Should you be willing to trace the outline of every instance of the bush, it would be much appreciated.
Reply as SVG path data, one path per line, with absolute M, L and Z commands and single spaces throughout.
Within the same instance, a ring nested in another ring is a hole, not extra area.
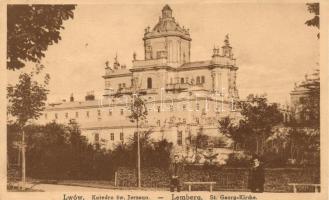
M 266 167 L 285 167 L 287 164 L 287 159 L 285 157 L 278 153 L 274 152 L 265 152 L 263 156 L 262 155 L 263 161 Z
M 141 147 L 141 167 L 149 167 L 168 168 L 170 163 L 170 156 L 172 149 L 172 143 L 169 143 L 166 139 L 154 142 L 149 139 L 149 133 L 143 133 L 140 139 Z M 115 168 L 120 167 L 137 167 L 137 136 L 133 136 L 128 144 L 120 144 L 116 146 L 112 153 L 113 158 L 112 159 L 115 164 Z
M 26 151 L 26 172 L 27 176 L 32 178 L 47 179 L 111 179 L 114 171 L 111 164 L 110 155 L 106 151 L 94 148 L 81 133 L 79 127 L 74 122 L 67 125 L 58 124 L 54 122 L 44 125 L 33 125 L 27 126 L 25 130 L 26 136 L 26 142 L 27 146 Z M 16 162 L 18 158 L 18 149 L 13 149 L 13 143 L 22 141 L 15 124 L 10 124 L 8 127 L 8 151 L 9 171 L 15 166 L 11 165 Z
M 132 138 L 129 144 L 120 144 L 112 151 L 108 151 L 97 147 L 90 144 L 85 137 L 81 135 L 81 132 L 77 124 L 73 122 L 67 125 L 59 124 L 53 122 L 45 125 L 33 125 L 27 126 L 25 130 L 27 147 L 26 152 L 26 173 L 28 177 L 42 179 L 78 179 L 101 180 L 112 180 L 114 177 L 114 172 L 121 166 L 131 167 L 135 168 L 137 164 L 137 138 Z M 153 142 L 148 139 L 149 132 L 141 138 L 141 161 L 142 167 L 150 167 L 167 168 L 170 162 L 170 153 L 172 149 L 172 144 L 164 140 Z M 14 144 L 21 141 L 20 132 L 15 124 L 8 124 L 8 158 L 9 166 L 8 170 L 9 174 L 15 174 L 12 170 L 20 171 L 15 164 L 20 163 L 18 156 L 20 154 Z
M 250 165 L 250 157 L 247 156 L 241 153 L 233 153 L 228 155 L 230 156 L 228 157 L 226 165 L 228 166 L 235 167 L 249 167 Z
M 247 187 L 249 171 L 249 168 L 216 167 L 214 167 L 210 170 L 204 169 L 203 165 L 188 165 L 183 168 L 182 182 L 187 181 L 215 181 L 214 191 L 250 191 Z M 289 183 L 297 182 L 302 183 L 320 183 L 320 173 L 319 168 L 265 168 L 265 192 L 293 192 L 292 187 L 287 184 Z M 152 168 L 142 168 L 142 187 L 165 188 L 169 188 L 169 175 L 168 170 Z M 131 187 L 136 186 L 136 169 L 123 167 L 118 169 L 118 185 L 124 187 Z M 197 191 L 204 190 L 209 190 L 209 186 L 197 185 L 193 186 L 193 190 Z M 183 190 L 187 190 L 188 188 L 184 186 Z

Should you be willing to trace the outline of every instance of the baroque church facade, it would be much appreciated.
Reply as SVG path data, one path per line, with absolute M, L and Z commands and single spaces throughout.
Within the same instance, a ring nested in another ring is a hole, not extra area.
M 97 143 L 106 148 L 112 148 L 120 142 L 127 142 L 132 137 L 136 130 L 136 124 L 131 122 L 128 116 L 132 94 L 137 91 L 142 95 L 149 113 L 140 125 L 142 130 L 150 130 L 152 139 L 166 139 L 174 144 L 176 150 L 181 151 L 191 146 L 191 137 L 201 134 L 211 136 L 212 145 L 224 150 L 225 146 L 216 146 L 216 141 L 226 137 L 218 131 L 218 120 L 227 116 L 238 117 L 239 113 L 235 110 L 234 103 L 239 99 L 236 85 L 237 71 L 236 60 L 233 55 L 228 35 L 224 39 L 222 48 L 214 48 L 210 53 L 209 60 L 191 62 L 191 44 L 192 40 L 188 29 L 180 26 L 172 15 L 172 10 L 167 4 L 162 10 L 162 15 L 153 29 L 146 28 L 143 39 L 144 43 L 144 59 L 138 60 L 135 53 L 133 57 L 132 66 L 121 65 L 116 57 L 113 64 L 106 63 L 104 78 L 105 89 L 103 98 L 96 100 L 92 94 L 87 95 L 85 101 L 75 101 L 72 96 L 69 102 L 49 104 L 39 120 L 43 124 L 54 120 L 60 123 L 67 123 L 73 119 L 80 125 L 82 132 L 92 144 Z

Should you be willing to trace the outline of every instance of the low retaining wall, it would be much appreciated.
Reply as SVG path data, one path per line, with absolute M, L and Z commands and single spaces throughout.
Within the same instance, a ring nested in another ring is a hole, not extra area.
M 248 191 L 247 187 L 248 179 L 248 168 L 212 168 L 206 169 L 203 167 L 185 166 L 182 181 L 214 181 L 217 183 L 214 187 L 214 191 L 226 191 L 231 190 Z M 313 168 L 270 168 L 265 170 L 265 191 L 270 192 L 293 192 L 293 188 L 287 184 L 289 183 L 320 183 L 320 174 L 319 169 Z M 156 168 L 149 168 L 145 169 L 142 169 L 142 187 L 161 188 L 169 188 L 169 174 L 167 170 Z M 124 187 L 135 187 L 137 182 L 136 174 L 136 169 L 121 167 L 117 171 L 117 186 Z M 209 190 L 209 186 L 192 186 L 192 190 Z M 309 187 L 305 187 L 300 190 L 306 192 L 314 192 L 314 188 Z M 182 189 L 187 190 L 186 186 Z

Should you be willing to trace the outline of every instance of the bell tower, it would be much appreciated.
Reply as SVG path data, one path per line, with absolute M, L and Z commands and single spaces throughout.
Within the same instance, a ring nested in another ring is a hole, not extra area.
M 232 47 L 231 47 L 229 42 L 229 38 L 228 33 L 225 37 L 224 44 L 222 47 L 222 54 L 223 54 L 222 56 L 226 57 L 230 57 L 231 59 L 232 55 Z
M 165 5 L 162 10 L 162 14 L 159 18 L 158 23 L 151 30 L 148 26 L 145 30 L 144 39 L 144 44 L 145 60 L 149 60 L 166 59 L 167 64 L 173 67 L 177 67 L 187 62 L 190 62 L 190 56 L 191 40 L 189 30 L 182 27 L 177 23 L 172 15 L 172 10 L 169 5 Z

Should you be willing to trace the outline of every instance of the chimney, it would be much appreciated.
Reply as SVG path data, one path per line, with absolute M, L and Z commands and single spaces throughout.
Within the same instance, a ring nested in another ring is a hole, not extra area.
M 87 92 L 87 95 L 85 96 L 85 100 L 87 101 L 91 101 L 95 100 L 95 98 L 94 91 Z
M 74 102 L 74 99 L 73 92 L 70 97 L 70 102 Z

